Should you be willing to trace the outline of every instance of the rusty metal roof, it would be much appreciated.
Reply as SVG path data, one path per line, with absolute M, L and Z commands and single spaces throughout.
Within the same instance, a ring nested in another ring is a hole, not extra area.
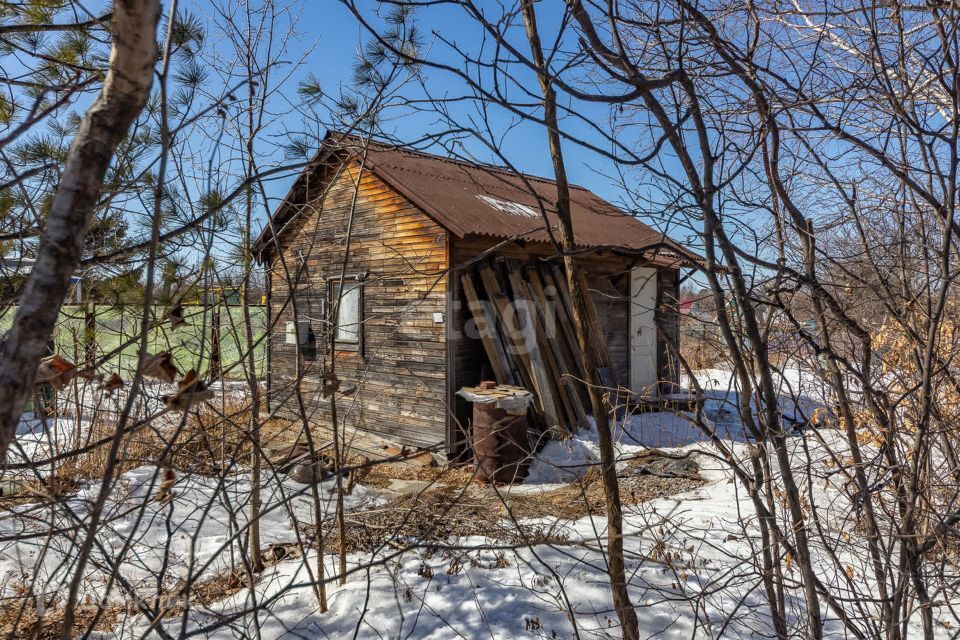
M 556 186 L 553 180 L 518 173 L 499 167 L 447 158 L 408 148 L 361 140 L 348 136 L 338 136 L 338 147 L 358 158 L 363 157 L 365 167 L 458 238 L 473 235 L 547 242 L 552 234 L 556 237 L 558 220 L 555 208 Z M 584 188 L 571 185 L 571 212 L 576 244 L 582 248 L 606 248 L 642 252 L 654 262 L 676 266 L 684 262 L 699 261 L 699 257 L 667 237 Z

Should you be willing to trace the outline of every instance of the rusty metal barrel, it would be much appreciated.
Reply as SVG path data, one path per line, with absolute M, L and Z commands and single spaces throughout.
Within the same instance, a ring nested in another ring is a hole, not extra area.
M 482 383 L 477 387 L 466 387 L 457 392 L 473 404 L 472 446 L 477 478 L 484 482 L 503 484 L 521 481 L 526 475 L 531 454 L 528 431 L 527 409 L 532 401 L 532 394 L 525 389 L 508 385 L 496 385 L 492 383 Z

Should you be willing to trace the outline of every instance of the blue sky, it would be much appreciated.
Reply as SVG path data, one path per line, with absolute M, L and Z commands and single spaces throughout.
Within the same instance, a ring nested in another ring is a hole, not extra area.
M 299 34 L 289 53 L 291 60 L 306 55 L 302 65 L 294 75 L 302 78 L 310 74 L 315 75 L 326 94 L 334 94 L 340 86 L 350 87 L 356 54 L 370 38 L 346 8 L 337 0 L 303 4 L 302 15 L 294 25 Z M 545 129 L 532 123 L 518 123 L 516 118 L 494 108 L 489 119 L 502 134 L 502 151 L 518 169 L 532 174 L 551 177 L 553 172 Z M 477 27 L 456 8 L 432 8 L 417 15 L 430 57 L 442 59 L 445 47 L 440 39 L 451 41 L 470 50 L 480 45 Z M 606 198 L 621 204 L 621 192 L 605 174 L 613 175 L 613 165 L 607 160 L 572 144 L 566 144 L 565 153 L 571 181 L 589 188 Z M 408 113 L 386 124 L 384 128 L 404 141 L 446 128 L 433 113 Z M 463 82 L 439 70 L 428 69 L 424 71 L 430 92 L 434 95 L 460 96 L 464 90 Z M 480 143 L 467 141 L 464 152 L 481 160 L 502 164 L 499 159 Z M 542 29 L 545 34 L 553 27 L 550 16 L 543 8 L 546 3 L 538 3 Z M 271 189 L 281 196 L 292 182 L 291 177 L 284 181 L 277 180 Z M 295 115 L 290 115 L 282 126 L 287 129 L 297 129 L 300 125 Z M 462 110 L 457 116 L 465 118 L 477 111 L 476 104 Z M 605 107 L 594 107 L 594 120 L 606 118 Z M 285 89 L 291 100 L 297 101 L 294 82 Z M 565 125 L 582 132 L 582 126 L 568 121 Z M 532 74 L 527 77 L 531 90 L 535 89 L 535 79 Z M 196 12 L 204 13 L 202 0 Z M 420 96 L 411 86 L 408 93 Z
M 260 169 L 290 162 L 281 146 L 293 135 L 311 134 L 318 140 L 330 123 L 329 114 L 317 108 L 318 117 L 311 119 L 296 88 L 308 76 L 315 76 L 327 95 L 336 95 L 341 88 L 351 88 L 356 57 L 371 37 L 340 0 L 277 0 L 277 6 L 290 11 L 277 24 L 276 39 L 280 41 L 293 31 L 274 77 L 287 79 L 269 104 L 271 122 L 257 149 Z M 242 115 L 233 106 L 223 120 L 209 116 L 177 139 L 184 146 L 176 168 L 166 176 L 170 185 L 188 195 L 182 213 L 164 223 L 172 229 L 200 212 L 202 195 L 212 188 L 229 192 L 243 176 L 236 140 L 231 138 L 230 129 Z M 241 0 L 180 0 L 179 11 L 194 15 L 206 29 L 201 62 L 209 68 L 202 89 L 190 108 L 191 116 L 206 108 L 213 99 L 226 94 L 223 72 L 231 77 L 229 85 L 237 83 L 236 69 L 229 69 L 238 55 L 222 30 L 224 13 L 243 10 Z M 465 123 L 489 108 L 487 115 L 508 162 L 521 171 L 551 178 L 553 173 L 545 129 L 494 106 L 475 101 L 453 107 L 457 121 Z M 448 47 L 455 44 L 473 52 L 480 46 L 482 31 L 459 7 L 439 6 L 418 13 L 417 20 L 425 45 L 422 52 L 430 59 L 443 60 Z M 568 175 L 574 182 L 629 210 L 623 191 L 611 176 L 617 175 L 612 161 L 569 142 L 565 147 Z M 423 107 L 416 113 L 409 108 L 389 111 L 394 116 L 383 128 L 400 140 L 411 141 L 448 128 L 431 108 Z M 462 96 L 466 90 L 462 80 L 440 70 L 428 68 L 423 71 L 423 82 L 433 96 Z M 275 210 L 297 176 L 295 171 L 266 179 L 270 210 Z M 559 13 L 549 1 L 536 3 L 544 41 L 551 41 Z M 504 162 L 477 140 L 464 139 L 460 154 L 500 165 Z M 133 234 L 142 234 L 147 227 L 147 210 L 130 201 L 127 207 Z M 606 127 L 606 106 L 581 106 L 577 108 L 600 126 Z M 203 252 L 190 235 L 172 249 L 192 256 Z M 539 97 L 535 76 L 527 70 L 517 72 L 525 90 Z M 94 97 L 94 91 L 79 98 L 68 110 L 82 115 Z M 587 129 L 588 123 L 566 119 L 562 127 L 582 136 Z M 106 11 L 108 0 L 93 0 L 85 6 L 93 15 Z M 526 54 L 527 43 L 520 27 L 513 27 L 514 43 Z M 358 0 L 371 19 L 376 20 L 376 0 Z M 405 94 L 419 99 L 424 95 L 416 85 L 406 85 Z M 515 87 L 510 99 L 535 100 Z M 257 234 L 267 218 L 261 213 L 252 232 Z M 174 57 L 174 79 L 185 63 Z M 490 11 L 501 12 L 498 0 L 489 0 Z M 6 55 L 0 59 L 9 68 L 16 59 Z M 171 116 L 175 126 L 187 115 L 178 113 Z M 164 20 L 157 35 L 162 41 L 167 31 Z M 684 234 L 667 229 L 676 239 L 683 240 Z M 164 12 L 171 9 L 171 0 L 163 0 Z M 262 6 L 264 0 L 249 0 L 252 6 Z M 435 146 L 432 151 L 445 154 L 445 150 Z M 222 245 L 224 256 L 231 240 Z

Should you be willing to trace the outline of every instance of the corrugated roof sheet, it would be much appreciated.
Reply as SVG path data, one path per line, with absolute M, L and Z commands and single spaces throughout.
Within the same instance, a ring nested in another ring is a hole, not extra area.
M 508 171 L 502 168 L 456 160 L 402 147 L 396 147 L 340 136 L 339 143 L 358 155 L 365 153 L 365 167 L 456 236 L 479 235 L 535 241 L 549 240 L 545 216 L 554 235 L 557 231 L 557 216 L 555 210 L 556 186 L 553 180 Z M 583 248 L 605 248 L 650 252 L 650 258 L 662 263 L 696 261 L 698 256 L 586 189 L 571 185 L 571 212 L 576 244 Z

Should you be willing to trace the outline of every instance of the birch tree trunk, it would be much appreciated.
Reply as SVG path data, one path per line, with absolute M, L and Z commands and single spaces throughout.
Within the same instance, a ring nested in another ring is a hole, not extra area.
M 157 56 L 156 30 L 161 11 L 159 0 L 115 0 L 111 25 L 113 41 L 108 70 L 102 91 L 85 115 L 70 149 L 63 174 L 52 204 L 39 245 L 36 263 L 23 291 L 13 323 L 0 351 L 0 457 L 4 456 L 12 440 L 24 406 L 31 393 L 38 363 L 44 356 L 73 273 L 79 264 L 87 231 L 93 217 L 104 177 L 118 145 L 142 110 L 149 96 Z

